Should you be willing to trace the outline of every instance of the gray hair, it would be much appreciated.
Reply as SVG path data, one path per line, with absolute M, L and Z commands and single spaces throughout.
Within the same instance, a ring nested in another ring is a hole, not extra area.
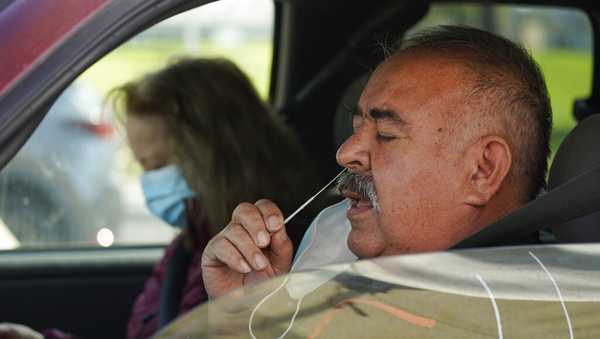
M 546 187 L 546 175 L 549 152 L 549 141 L 552 124 L 552 114 L 549 96 L 543 75 L 537 63 L 523 47 L 507 39 L 479 29 L 461 26 L 439 26 L 426 29 L 404 40 L 401 46 L 397 45 L 391 55 L 409 53 L 440 53 L 452 60 L 456 60 L 474 74 L 473 87 L 468 91 L 466 101 L 471 104 L 479 103 L 478 109 L 482 110 L 483 118 L 492 120 L 497 126 L 499 121 L 503 132 L 507 137 L 513 152 L 513 164 L 508 175 L 521 187 L 520 191 L 526 201 L 535 198 L 540 191 Z

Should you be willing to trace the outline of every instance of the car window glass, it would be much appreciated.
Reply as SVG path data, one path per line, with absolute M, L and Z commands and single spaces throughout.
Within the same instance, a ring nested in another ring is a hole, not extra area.
M 120 118 L 104 102 L 105 95 L 113 88 L 163 67 L 173 60 L 182 57 L 223 57 L 232 60 L 246 73 L 261 96 L 266 99 L 271 71 L 272 48 L 273 2 L 268 0 L 223 0 L 190 10 L 168 19 L 139 34 L 100 60 L 86 71 L 61 94 L 32 136 L 20 151 L 0 173 L 0 250 L 58 247 L 103 246 L 168 243 L 177 231 L 148 212 L 140 185 L 141 168 L 134 159 L 125 138 Z
M 591 91 L 592 75 L 592 33 L 591 26 L 586 14 L 579 10 L 560 8 L 530 6 L 459 4 L 437 4 L 432 6 L 426 17 L 411 32 L 430 26 L 443 24 L 450 25 L 466 25 L 476 27 L 499 34 L 521 44 L 531 53 L 543 71 L 551 98 L 554 125 L 551 140 L 551 151 L 555 151 L 568 132 L 574 127 L 576 122 L 572 113 L 574 100 L 588 97 Z
M 178 319 L 157 334 L 156 338 L 203 338 L 207 337 L 248 338 L 393 338 L 400 332 L 407 338 L 504 338 L 542 338 L 557 337 L 572 338 L 597 336 L 599 330 L 595 316 L 599 306 L 600 291 L 597 287 L 600 277 L 598 257 L 600 248 L 596 243 L 539 247 L 530 246 L 493 248 L 384 257 L 325 267 L 318 270 L 302 271 L 268 280 L 259 284 L 250 284 L 239 290 L 201 305 Z

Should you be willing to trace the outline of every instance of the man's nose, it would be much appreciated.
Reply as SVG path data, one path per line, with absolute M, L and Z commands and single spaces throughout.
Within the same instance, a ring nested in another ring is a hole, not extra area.
M 358 130 L 347 139 L 339 148 L 336 154 L 336 160 L 340 165 L 354 171 L 359 172 L 370 171 L 370 158 L 369 145 L 365 133 L 362 133 L 363 131 Z

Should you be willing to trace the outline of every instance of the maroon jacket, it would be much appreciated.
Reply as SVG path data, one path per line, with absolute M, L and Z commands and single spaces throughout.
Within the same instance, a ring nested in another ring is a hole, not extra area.
M 173 253 L 176 244 L 181 240 L 177 237 L 166 249 L 163 258 L 155 265 L 152 276 L 146 282 L 143 291 L 137 298 L 134 304 L 133 311 L 128 323 L 127 330 L 127 339 L 133 339 L 147 338 L 155 334 L 158 329 L 159 321 L 158 313 L 160 300 L 160 291 L 163 283 L 167 265 Z M 208 239 L 203 239 L 201 247 L 196 249 L 192 257 L 191 263 L 188 269 L 187 278 L 183 292 L 179 308 L 179 316 L 208 299 L 203 282 L 201 268 L 201 256 Z

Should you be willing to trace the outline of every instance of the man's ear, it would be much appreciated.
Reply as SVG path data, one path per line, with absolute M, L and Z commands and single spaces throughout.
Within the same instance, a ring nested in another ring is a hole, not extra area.
M 467 166 L 466 203 L 475 206 L 485 206 L 499 190 L 506 178 L 512 163 L 512 154 L 509 146 L 505 139 L 498 136 L 485 136 L 472 145 L 466 156 Z

